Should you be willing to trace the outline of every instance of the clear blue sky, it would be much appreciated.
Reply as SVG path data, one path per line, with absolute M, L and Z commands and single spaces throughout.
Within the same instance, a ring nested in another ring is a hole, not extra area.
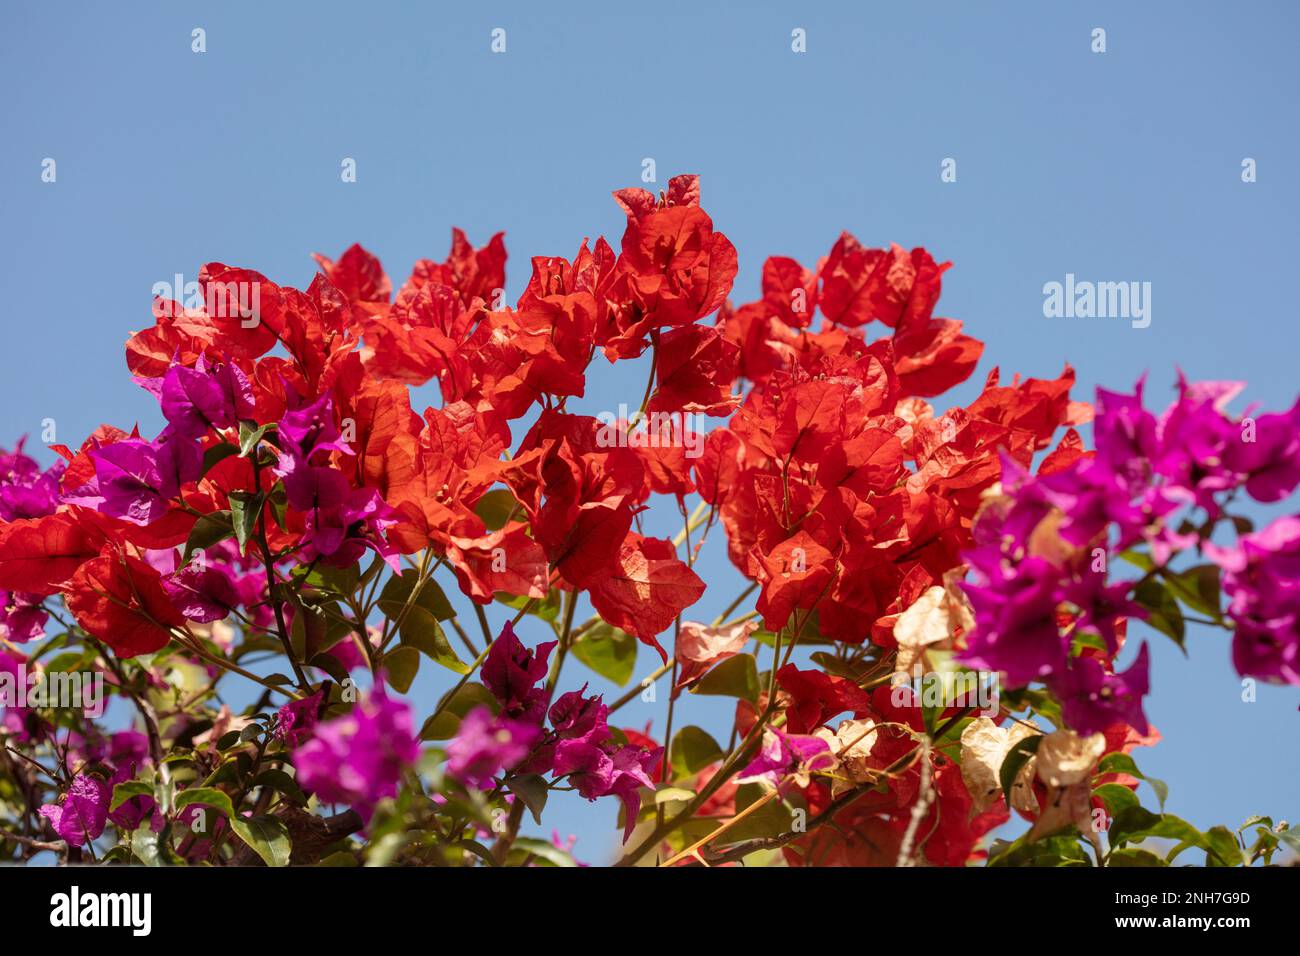
M 661 184 L 677 171 L 702 174 L 704 205 L 741 254 L 735 301 L 755 298 L 763 257 L 785 253 L 811 265 L 846 227 L 870 244 L 923 245 L 952 262 L 940 308 L 988 343 L 980 368 L 1054 377 L 1068 357 L 1087 397 L 1099 382 L 1122 388 L 1150 368 L 1154 395 L 1167 396 L 1175 364 L 1194 377 L 1248 379 L 1250 398 L 1277 409 L 1295 398 L 1300 342 L 1293 319 L 1297 247 L 1297 7 L 1287 3 L 870 3 L 634 4 L 249 3 L 10 3 L 0 12 L 0 279 L 9 347 L 0 359 L 1 445 L 55 418 L 60 440 L 75 443 L 102 421 L 157 429 L 157 405 L 127 380 L 121 347 L 127 332 L 149 324 L 150 287 L 213 260 L 256 268 L 278 282 L 305 287 L 314 271 L 309 252 L 335 255 L 355 240 L 379 254 L 397 283 L 418 256 L 444 257 L 452 224 L 480 243 L 499 228 L 507 231 L 509 296 L 522 290 L 531 254 L 572 254 L 584 235 L 620 236 L 623 220 L 608 191 L 638 182 L 643 157 L 655 158 Z M 1249 813 L 1300 816 L 1296 690 L 1264 687 L 1256 704 L 1242 704 L 1223 637 L 1193 631 L 1189 659 L 1155 636 L 1150 717 L 1168 739 L 1138 763 L 1173 786 L 1168 808 L 1202 825 L 1240 823 Z M 1070 273 L 1082 279 L 1151 281 L 1153 323 L 1140 331 L 1119 320 L 1043 318 L 1041 287 Z M 557 804 L 556 825 L 579 835 L 578 856 L 600 861 L 614 850 L 613 805 Z M 585 412 L 637 403 L 645 369 L 622 366 L 593 375 Z M 739 588 L 716 537 L 700 571 L 714 585 L 697 610 L 711 618 Z M 690 698 L 677 717 L 725 735 L 719 706 Z M 626 707 L 625 724 L 663 723 L 661 703 Z M 342 158 L 357 159 L 358 183 L 340 182 Z M 507 30 L 507 53 L 488 51 L 493 27 Z M 808 53 L 791 53 L 790 31 L 806 28 Z M 940 183 L 940 162 L 957 159 L 958 182 Z M 1107 53 L 1090 52 L 1092 28 L 1107 30 Z M 1257 159 L 1258 182 L 1241 182 L 1242 158 Z M 207 30 L 207 53 L 190 52 L 193 28 Z M 57 160 L 57 183 L 40 182 L 43 158 Z M 420 703 L 426 707 L 439 684 L 422 674 Z

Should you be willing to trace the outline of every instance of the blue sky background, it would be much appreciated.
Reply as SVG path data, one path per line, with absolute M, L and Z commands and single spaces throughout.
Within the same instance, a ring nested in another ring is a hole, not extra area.
M 573 254 L 583 236 L 620 237 L 624 219 L 608 192 L 638 182 L 644 156 L 656 159 L 660 186 L 677 171 L 702 174 L 704 206 L 739 249 L 741 268 L 732 300 L 755 299 L 762 259 L 780 253 L 812 265 L 846 228 L 869 244 L 923 245 L 952 263 L 939 310 L 988 344 L 974 381 L 950 396 L 968 402 L 994 362 L 1009 374 L 1056 376 L 1068 357 L 1086 398 L 1097 383 L 1123 388 L 1150 369 L 1152 394 L 1164 402 L 1177 364 L 1192 377 L 1247 379 L 1249 399 L 1279 409 L 1295 399 L 1300 342 L 1292 314 L 1297 245 L 1296 6 L 1286 3 L 870 3 L 703 5 L 344 3 L 9 3 L 0 10 L 0 274 L 8 347 L 0 355 L 0 444 L 30 432 L 37 449 L 42 418 L 56 419 L 59 440 L 75 444 L 101 422 L 160 428 L 156 404 L 128 381 L 121 349 L 127 333 L 148 324 L 151 285 L 214 260 L 255 268 L 281 283 L 306 287 L 314 270 L 309 252 L 336 255 L 355 240 L 380 255 L 397 285 L 418 256 L 445 257 L 452 224 L 480 243 L 506 229 L 509 299 L 523 290 L 531 254 Z M 1153 686 L 1147 712 L 1167 741 L 1136 756 L 1143 769 L 1172 783 L 1169 809 L 1203 826 L 1238 823 L 1255 811 L 1293 819 L 1300 811 L 1296 689 L 1261 687 L 1257 703 L 1243 704 L 1224 636 L 1193 628 L 1186 660 L 1168 640 L 1151 635 Z M 1141 331 L 1118 319 L 1044 319 L 1042 286 L 1069 273 L 1081 279 L 1151 281 L 1153 323 Z M 615 852 L 614 805 L 557 799 L 555 825 L 579 836 L 578 856 L 599 862 Z M 637 405 L 646 370 L 639 364 L 597 369 L 579 412 Z M 699 568 L 712 587 L 690 615 L 710 620 L 742 586 L 715 535 Z M 688 697 L 677 715 L 725 737 L 725 705 Z M 620 723 L 662 727 L 665 693 L 656 704 L 629 704 Z M 417 700 L 426 713 L 440 686 L 426 663 Z M 493 27 L 507 29 L 507 53 L 488 51 Z M 790 52 L 792 28 L 807 29 L 808 53 Z M 357 159 L 358 183 L 340 182 L 342 158 Z M 1090 52 L 1092 28 L 1107 29 L 1107 53 Z M 939 181 L 943 158 L 957 159 L 958 182 Z M 207 53 L 190 52 L 192 28 L 207 30 Z M 1258 182 L 1241 182 L 1242 158 L 1257 159 Z M 57 183 L 40 182 L 43 158 L 57 160 Z M 537 624 L 521 632 L 530 644 L 545 637 Z

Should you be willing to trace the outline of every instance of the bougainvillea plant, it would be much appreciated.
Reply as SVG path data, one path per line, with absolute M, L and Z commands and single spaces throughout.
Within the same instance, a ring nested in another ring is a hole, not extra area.
M 870 249 L 845 232 L 813 269 L 781 256 L 763 263 L 760 300 L 732 307 L 738 253 L 701 207 L 697 178 L 678 176 L 661 195 L 630 188 L 614 194 L 628 218 L 620 247 L 583 241 L 573 260 L 540 256 L 515 307 L 503 303 L 506 252 L 501 235 L 477 249 L 457 230 L 446 261 L 420 260 L 396 293 L 378 259 L 357 245 L 328 260 L 304 292 L 216 262 L 204 266 L 188 301 L 155 300 L 152 325 L 127 339 L 130 376 L 157 400 L 166 425 L 154 438 L 105 424 L 45 471 L 21 446 L 0 458 L 0 688 L 6 688 L 0 760 L 0 857 L 159 864 L 572 865 L 569 843 L 530 836 L 556 789 L 619 804 L 622 865 L 1133 865 L 1266 863 L 1298 841 L 1286 824 L 1264 817 L 1204 830 L 1163 811 L 1165 784 L 1141 774 L 1131 752 L 1160 739 L 1142 711 L 1150 680 L 1146 646 L 1117 668 L 1131 618 L 1180 640 L 1190 619 L 1226 629 L 1243 678 L 1300 684 L 1300 515 L 1255 529 L 1234 502 L 1280 503 L 1300 482 L 1300 405 L 1279 414 L 1232 413 L 1237 383 L 1181 381 L 1169 407 L 1148 411 L 1142 391 L 1097 393 L 1095 405 L 1071 397 L 1074 373 L 1004 382 L 995 367 L 972 403 L 938 412 L 933 400 L 972 376 L 984 345 L 934 313 L 945 268 L 924 249 Z M 650 378 L 635 413 L 591 418 L 571 411 L 592 363 L 626 362 L 649 353 Z M 710 622 L 691 615 L 706 589 L 695 562 L 723 534 L 728 558 L 749 584 Z M 735 698 L 727 727 L 673 727 L 673 706 L 683 693 Z M 656 651 L 660 666 L 613 701 L 588 691 L 589 669 L 627 686 L 638 641 Z M 63 693 L 98 680 L 132 717 L 111 727 L 99 706 L 68 706 Z M 661 684 L 655 727 L 620 728 L 617 712 Z M 423 708 L 408 693 L 420 667 L 446 669 L 451 688 Z M 674 540 L 644 534 L 651 501 L 682 518 Z M 410 388 L 435 382 L 440 403 L 417 413 Z M 1015 815 L 1028 822 L 1012 842 L 992 835 Z M 1091 422 L 1095 451 L 1075 428 Z

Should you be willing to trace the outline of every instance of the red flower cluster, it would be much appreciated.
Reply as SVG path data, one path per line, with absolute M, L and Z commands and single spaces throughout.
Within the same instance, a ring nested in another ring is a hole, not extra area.
M 729 819 L 706 834 L 713 863 L 779 847 L 791 864 L 965 863 L 1013 807 L 1035 823 L 1029 841 L 1073 824 L 1101 856 L 1089 813 L 1137 811 L 1129 749 L 1145 742 L 1146 657 L 1122 676 L 1112 673 L 1127 617 L 1155 608 L 1171 631 L 1179 601 L 1218 615 L 1217 577 L 1179 581 L 1162 560 L 1139 582 L 1105 583 L 1105 528 L 1115 507 L 1073 426 L 1092 420 L 1092 407 L 1069 397 L 1075 373 L 1003 383 L 994 367 L 975 401 L 939 414 L 928 400 L 970 378 L 984 346 L 936 311 L 946 264 L 921 249 L 869 249 L 845 232 L 813 269 L 781 256 L 763 263 L 760 300 L 732 307 L 737 251 L 701 208 L 698 178 L 678 176 L 659 197 L 639 188 L 614 193 L 628 219 L 619 250 L 584 240 L 573 260 L 539 256 L 514 308 L 504 304 L 506 250 L 500 233 L 478 249 L 457 229 L 446 261 L 420 260 L 397 291 L 378 260 L 358 245 L 327 259 L 305 292 L 217 262 L 203 266 L 192 301 L 155 301 L 153 325 L 129 337 L 125 360 L 136 382 L 156 397 L 167 426 L 152 439 L 105 424 L 46 472 L 18 450 L 0 454 L 0 634 L 6 647 L 42 638 L 49 598 L 59 594 L 87 641 L 85 662 L 108 669 L 145 717 L 149 754 L 104 764 L 119 785 L 161 754 L 164 736 L 207 770 L 255 739 L 256 758 L 296 770 L 274 776 L 285 798 L 251 831 L 235 796 L 211 786 L 175 804 L 185 825 L 201 805 L 224 812 L 237 836 L 268 863 L 288 858 L 262 836 L 301 825 L 302 787 L 362 814 L 411 813 L 407 826 L 448 836 L 443 862 L 475 845 L 476 810 L 515 795 L 493 861 L 509 860 L 526 802 L 533 813 L 560 782 L 589 798 L 619 796 L 630 863 L 666 845 L 671 862 L 707 858 L 683 843 L 686 821 Z M 664 753 L 648 734 L 610 726 L 617 703 L 556 686 L 569 651 L 597 670 L 591 646 L 632 636 L 657 651 L 673 681 L 668 710 L 685 690 L 739 697 L 728 751 L 697 727 L 680 728 Z M 207 734 L 183 712 L 159 728 L 138 687 L 166 685 L 149 656 L 173 643 L 179 657 L 253 680 L 291 700 L 275 716 L 207 714 Z M 69 783 L 41 812 L 72 846 L 97 840 L 109 820 L 106 776 L 90 760 L 45 776 Z M 651 352 L 651 380 L 632 418 L 573 414 L 593 361 L 623 362 Z M 729 558 L 751 585 L 712 626 L 682 618 L 705 592 L 694 559 L 715 522 L 725 528 Z M 960 675 L 976 649 L 1015 685 L 980 718 L 968 701 L 927 701 L 910 678 Z M 1251 620 L 1255 567 L 1283 580 L 1296 535 L 1290 523 L 1232 559 L 1235 617 Z M 1157 422 L 1140 415 L 1140 395 L 1099 419 L 1120 474 L 1130 439 L 1174 475 L 1206 473 L 1155 454 Z M 408 689 L 423 655 L 463 676 L 418 730 L 408 707 L 382 688 Z M 8 707 L 0 730 L 67 760 L 68 744 L 35 708 Z M 498 601 L 547 621 L 557 640 L 525 647 L 509 623 L 495 635 L 481 607 Z M 404 791 L 424 742 L 447 741 L 439 800 Z M 756 845 L 723 833 L 772 804 L 835 826 L 803 830 L 778 817 Z M 432 575 L 445 566 L 476 607 L 486 646 L 476 648 Z M 645 536 L 641 516 L 654 494 L 671 497 L 687 523 L 677 541 Z M 294 677 L 263 678 L 238 664 L 250 649 L 284 655 Z M 377 688 L 361 703 L 341 692 L 353 667 L 367 667 Z M 409 388 L 436 381 L 442 403 L 417 414 Z M 986 580 L 973 608 L 960 584 L 974 555 Z M 1046 658 L 1077 663 L 1057 684 L 1037 691 Z M 1136 541 L 1149 531 L 1149 510 L 1121 509 Z M 438 623 L 450 620 L 476 661 L 464 664 Z M 1265 621 L 1259 654 L 1295 619 Z M 221 844 L 194 838 L 181 853 L 199 861 Z M 1270 448 L 1289 440 L 1278 416 L 1265 422 Z M 103 736 L 90 723 L 76 725 L 82 751 Z M 173 796 L 131 806 L 134 825 Z M 762 675 L 749 643 L 774 648 Z M 705 415 L 722 421 L 705 436 L 688 425 Z M 28 660 L 0 649 L 5 676 Z M 596 613 L 575 627 L 580 595 Z M 1263 855 L 1278 846 L 1272 830 L 1255 847 Z M 547 853 L 534 842 L 514 860 Z M 659 641 L 672 628 L 673 660 Z M 1289 582 L 1273 598 L 1294 603 Z
M 969 377 L 983 345 L 962 333 L 960 321 L 933 317 L 943 270 L 925 250 L 870 250 L 846 233 L 812 272 L 785 258 L 770 258 L 763 267 L 763 298 L 721 315 L 722 334 L 740 353 L 740 372 L 754 385 L 728 426 L 711 434 L 696 473 L 700 494 L 721 513 L 733 564 L 763 587 L 759 607 L 770 630 L 782 629 L 796 612 L 815 613 L 822 636 L 856 645 L 869 638 L 890 647 L 893 617 L 961 563 L 981 494 L 1000 479 L 1000 448 L 1026 466 L 1059 427 L 1089 420 L 1089 406 L 1068 399 L 1074 376 L 1069 366 L 1055 381 L 1031 379 L 1002 387 L 995 368 L 975 402 L 937 417 L 927 399 Z M 891 333 L 868 343 L 863 325 L 882 322 Z M 1062 441 L 1060 456 L 1082 447 L 1073 430 Z M 819 333 L 807 331 L 815 308 L 827 319 Z

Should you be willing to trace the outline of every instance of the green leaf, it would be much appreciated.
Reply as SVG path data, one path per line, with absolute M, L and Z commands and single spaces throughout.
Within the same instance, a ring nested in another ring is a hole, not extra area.
M 423 653 L 435 662 L 459 674 L 468 674 L 469 668 L 455 653 L 437 619 L 423 607 L 411 607 L 399 631 L 401 644 L 405 647 L 413 649 Z
M 356 628 L 348 621 L 327 616 L 325 633 L 317 638 L 316 642 L 312 647 L 312 656 L 328 651 L 338 644 L 353 637 Z
M 1230 516 L 1231 521 L 1237 534 L 1242 535 L 1252 533 L 1255 529 L 1254 522 L 1250 519 L 1243 516 Z
M 720 846 L 743 842 L 748 840 L 775 837 L 791 830 L 794 820 L 791 808 L 775 797 L 730 828 L 718 840 L 716 845 Z M 767 794 L 760 784 L 744 784 L 737 789 L 735 804 L 738 814 Z
M 1098 634 L 1088 631 L 1082 631 L 1076 630 L 1073 635 L 1071 650 L 1071 656 L 1080 656 L 1083 649 L 1088 648 L 1097 650 L 1109 656 L 1109 649 L 1105 639 Z
M 1104 755 L 1098 763 L 1094 777 L 1112 773 L 1122 773 L 1141 778 L 1142 774 L 1131 756 L 1125 753 L 1116 752 Z
M 1166 801 L 1168 797 L 1169 789 L 1168 785 L 1162 780 L 1145 775 L 1140 778 L 1145 780 L 1152 788 L 1156 795 L 1160 809 L 1163 811 Z
M 810 655 L 810 659 L 825 671 L 835 676 L 845 677 L 856 682 L 860 682 L 864 679 L 864 675 L 871 669 L 873 662 L 871 658 L 867 657 L 861 660 L 842 660 L 834 654 L 817 650 Z
M 705 731 L 693 724 L 680 729 L 672 739 L 670 764 L 675 780 L 692 776 L 707 766 L 721 758 L 723 753 L 722 749 L 715 739 Z
M 113 811 L 117 810 L 121 805 L 137 796 L 154 796 L 154 789 L 151 784 L 141 781 L 126 781 L 115 785 L 109 809 Z
M 1131 550 L 1127 550 L 1120 553 L 1119 557 L 1134 566 L 1145 572 L 1151 572 L 1155 567 L 1155 562 L 1148 553 Z
M 1092 794 L 1102 800 L 1110 816 L 1114 817 L 1127 808 L 1140 805 L 1138 798 L 1128 787 L 1113 783 L 1108 783 L 1095 788 Z
M 654 793 L 654 804 L 659 805 L 690 802 L 696 795 L 694 791 L 686 788 L 670 786 L 663 786 Z
M 514 841 L 510 856 L 511 862 L 522 861 L 524 856 L 530 854 L 539 861 L 555 867 L 577 867 L 571 855 L 547 841 L 535 838 L 521 837 Z
M 1220 589 L 1220 568 L 1213 564 L 1203 564 L 1175 573 L 1166 572 L 1163 576 L 1174 596 L 1185 605 L 1217 621 L 1222 620 Z
M 332 619 L 326 615 L 326 609 L 338 614 L 338 605 L 328 603 L 319 605 L 301 602 L 294 594 L 295 611 L 290 627 L 291 644 L 297 659 L 309 659 L 323 650 Z
M 1207 866 L 1217 865 L 1240 866 L 1243 862 L 1240 846 L 1235 836 L 1225 826 L 1217 825 L 1205 832 L 1205 836 L 1207 844 Z
M 507 522 L 517 505 L 515 497 L 508 489 L 498 488 L 485 493 L 474 506 L 474 511 L 490 531 L 500 530 Z
M 357 588 L 361 575 L 359 564 L 355 563 L 343 568 L 338 568 L 331 565 L 319 565 L 306 574 L 306 565 L 294 569 L 294 577 L 301 576 L 309 586 L 344 597 L 352 596 Z
M 581 634 L 571 647 L 571 653 L 594 672 L 610 680 L 621 687 L 627 684 L 634 671 L 638 649 L 638 643 L 635 637 L 601 620 Z
M 395 690 L 403 694 L 408 691 L 419 669 L 420 658 L 419 653 L 415 648 L 408 646 L 400 646 L 388 652 L 384 657 L 382 663 L 389 682 Z
M 756 659 L 752 654 L 738 654 L 721 662 L 706 674 L 692 689 L 692 693 L 703 695 L 729 696 L 756 702 L 760 691 Z
M 803 632 L 798 641 L 798 646 L 815 645 L 830 645 L 834 642 L 820 635 L 817 617 L 817 612 L 813 612 L 813 621 L 804 627 Z M 774 647 L 776 643 L 776 633 L 761 627 L 750 635 L 752 640 L 769 647 Z M 787 647 L 792 635 L 786 632 L 783 636 L 783 645 Z
M 288 507 L 287 494 L 282 484 L 273 487 L 270 492 L 267 503 L 277 524 L 283 528 L 286 524 Z
M 999 781 L 1007 807 L 1009 807 L 1014 782 L 1021 769 L 1036 752 L 1044 738 L 1041 734 L 1035 734 L 1019 741 L 1010 749 L 1003 761 L 999 771 Z
M 1177 601 L 1168 589 L 1155 579 L 1149 579 L 1142 582 L 1134 592 L 1135 601 L 1148 610 L 1147 624 L 1173 639 L 1180 647 L 1184 647 L 1185 633 L 1185 622 Z
M 70 635 L 66 632 L 52 637 L 37 649 L 29 658 L 29 664 L 38 660 L 46 655 L 67 645 Z
M 99 864 L 117 864 L 130 865 L 132 855 L 130 848 L 124 844 L 119 844 L 112 847 L 106 852 L 99 857 Z
M 93 649 L 69 651 L 56 655 L 47 662 L 45 669 L 47 673 L 66 673 L 79 670 L 88 662 L 87 657 L 96 653 Z
M 239 424 L 239 434 L 240 440 L 239 453 L 240 457 L 249 457 L 250 453 L 255 449 L 268 430 L 276 429 L 276 423 L 268 423 L 258 426 L 254 423 L 242 420 Z
M 326 671 L 337 683 L 342 684 L 348 679 L 349 673 L 340 660 L 331 654 L 323 653 L 316 655 L 308 661 L 309 665 Z
M 339 850 L 324 857 L 320 860 L 318 865 L 324 867 L 356 867 L 360 865 L 352 852 Z
M 292 843 L 287 829 L 281 819 L 268 815 L 261 815 L 250 819 L 235 818 L 230 821 L 233 831 L 259 855 L 269 867 L 283 867 L 289 864 L 292 851 Z
M 247 541 L 255 534 L 257 523 L 265 497 L 262 492 L 232 491 L 229 496 L 234 534 L 238 544 L 241 556 L 247 553 Z
M 1256 814 L 1247 818 L 1237 830 L 1240 833 L 1249 827 L 1259 825 L 1272 829 L 1273 821 L 1271 817 Z
M 1094 778 L 1113 773 L 1120 773 L 1129 775 L 1145 781 L 1150 785 L 1157 798 L 1162 812 L 1168 796 L 1169 789 L 1166 783 L 1159 779 L 1150 777 L 1141 772 L 1130 755 L 1123 753 L 1112 753 L 1104 756 L 1099 762 Z
M 990 851 L 989 866 L 1002 867 L 1072 867 L 1091 866 L 1091 860 L 1074 835 L 1064 835 L 1044 838 L 1030 842 L 1025 834 L 1013 842 L 995 841 Z
M 146 866 L 153 867 L 171 865 L 174 861 L 175 854 L 170 845 L 170 835 L 171 829 L 169 825 L 156 834 L 149 826 L 140 826 L 132 833 L 131 850 L 135 857 Z
M 420 738 L 427 741 L 446 740 L 454 736 L 463 717 L 476 706 L 487 706 L 495 715 L 499 710 L 500 706 L 490 691 L 480 683 L 468 682 L 450 692 L 451 697 L 436 716 L 431 715 L 425 722 L 421 729 Z
M 385 585 L 377 602 L 380 609 L 386 617 L 395 620 L 399 618 L 419 580 L 417 569 L 407 569 L 399 575 L 391 577 Z M 424 582 L 412 604 L 428 612 L 438 621 L 447 620 L 455 616 L 455 612 L 440 586 L 430 578 Z
M 411 842 L 412 834 L 404 832 L 389 832 L 373 839 L 365 851 L 366 857 L 365 867 L 386 867 L 392 864 L 402 850 Z
M 541 815 L 545 807 L 549 793 L 549 787 L 544 778 L 535 774 L 521 774 L 509 778 L 506 782 L 506 787 L 518 797 L 523 800 L 537 824 L 541 824 Z
M 364 587 L 368 586 L 381 571 L 388 566 L 380 555 L 376 554 L 367 568 L 361 575 L 358 584 Z
M 307 804 L 307 798 L 293 778 L 283 770 L 276 768 L 270 768 L 260 773 L 254 781 L 255 786 L 268 788 L 276 791 L 288 798 L 292 802 L 301 806 Z
M 1300 854 L 1300 832 L 1293 828 L 1280 829 L 1284 825 L 1280 823 L 1277 828 L 1272 831 L 1279 841 L 1285 844 L 1295 853 Z
M 233 535 L 234 531 L 231 511 L 224 510 L 207 514 L 197 519 L 188 537 L 184 547 L 182 563 L 188 563 L 194 552 L 204 550 Z
M 464 840 L 444 848 L 449 862 L 459 866 L 461 860 L 459 854 L 463 851 L 468 851 L 480 859 L 488 866 L 495 867 L 499 865 L 495 857 L 489 849 L 477 841 L 471 840 Z
M 1226 828 L 1217 828 L 1220 832 L 1212 837 L 1202 833 L 1184 820 L 1171 814 L 1155 814 L 1139 806 L 1128 808 L 1117 814 L 1111 826 L 1108 836 L 1112 847 L 1120 847 L 1126 843 L 1137 842 L 1153 837 L 1174 840 L 1206 850 L 1209 865 L 1235 865 L 1240 863 L 1241 857 L 1235 840 Z M 1230 850 L 1224 843 L 1225 838 L 1232 845 Z
M 558 618 L 561 607 L 559 588 L 549 589 L 546 599 L 535 601 L 525 596 L 508 594 L 504 592 L 497 592 L 494 596 L 495 600 L 515 610 L 522 610 L 527 607 L 531 607 L 528 613 L 554 625 Z
M 1030 709 L 1048 720 L 1055 726 L 1062 726 L 1063 722 L 1060 704 L 1045 689 L 1025 687 L 1003 691 L 1002 697 L 1006 702 L 1007 709 L 1012 712 Z
M 219 811 L 232 823 L 236 817 L 230 798 L 225 792 L 215 788 L 207 787 L 197 787 L 184 790 L 176 794 L 174 805 L 177 811 L 192 804 L 202 804 L 210 806 Z
M 238 454 L 240 448 L 228 442 L 222 442 L 207 449 L 203 454 L 201 474 L 205 475 L 218 463 L 228 457 Z
M 1155 853 L 1137 848 L 1126 848 L 1112 850 L 1107 859 L 1107 865 L 1113 867 L 1164 867 L 1169 865 Z

